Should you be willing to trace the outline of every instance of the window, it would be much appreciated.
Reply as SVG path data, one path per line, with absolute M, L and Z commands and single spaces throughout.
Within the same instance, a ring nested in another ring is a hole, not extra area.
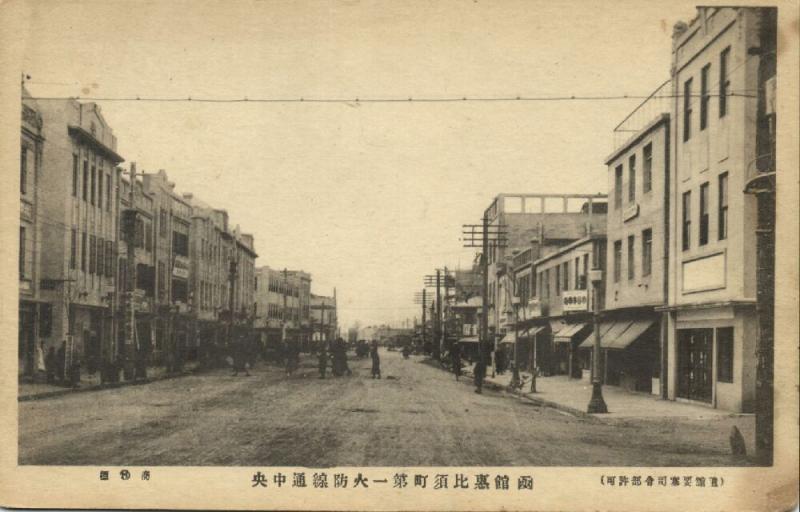
M 627 254 L 627 276 L 629 280 L 632 280 L 635 276 L 634 251 L 635 237 L 632 235 L 628 237 Z
M 96 273 L 96 244 L 95 240 L 96 240 L 94 235 L 89 235 L 89 268 L 88 270 L 90 274 Z
M 81 248 L 81 270 L 85 273 L 87 269 L 86 267 L 87 259 L 87 233 L 82 231 Z
M 580 277 L 580 255 L 574 259 L 574 287 L 578 290 L 582 289 Z
M 163 299 L 163 295 L 166 291 L 166 269 L 165 265 L 163 261 L 158 261 L 158 287 L 159 297 Z
M 683 108 L 684 112 L 683 129 L 683 141 L 685 142 L 689 140 L 691 136 L 691 123 L 692 105 L 691 100 L 692 80 L 690 77 L 684 84 L 684 97 Z
M 151 252 L 152 250 L 153 241 L 152 224 L 148 222 L 144 225 L 145 247 L 145 251 Z
M 642 232 L 642 276 L 650 276 L 652 269 L 652 229 L 647 229 Z
M 623 171 L 623 167 L 620 163 L 615 169 L 615 175 L 614 198 L 614 205 L 616 209 L 620 209 L 622 202 L 622 191 Z
M 642 181 L 643 189 L 643 193 L 651 192 L 652 186 L 652 142 L 643 147 L 643 177 Z
M 705 129 L 707 125 L 708 109 L 708 105 L 710 98 L 708 91 L 708 79 L 710 68 L 710 64 L 708 64 L 701 69 L 700 114 L 700 129 L 701 131 Z
M 101 170 L 98 174 L 98 189 L 97 187 L 98 200 L 97 204 L 99 208 L 102 208 L 103 204 L 103 181 L 104 175 Z
M 628 201 L 631 203 L 635 202 L 636 190 L 636 154 L 629 156 L 629 172 L 628 195 Z
M 91 180 L 90 199 L 90 203 L 95 206 L 95 199 L 96 177 L 96 168 L 93 164 L 91 167 Z
M 72 227 L 71 234 L 70 256 L 69 267 L 71 269 L 75 269 L 77 264 L 77 230 Z
M 119 259 L 118 284 L 118 289 L 122 292 L 126 291 L 127 287 L 127 260 L 124 258 Z
M 688 250 L 690 246 L 691 212 L 691 191 L 687 191 L 683 193 L 682 200 L 682 250 Z
M 707 182 L 700 186 L 700 203 L 699 210 L 700 208 L 699 223 L 699 245 L 705 245 L 708 243 L 709 227 L 709 213 L 708 209 L 709 193 L 709 183 Z
M 733 345 L 733 327 L 716 328 L 717 348 L 717 380 L 720 382 L 733 383 L 733 378 L 734 347 Z
M 25 276 L 25 272 L 26 264 L 25 266 L 26 248 L 26 227 L 20 227 L 19 238 L 19 276 L 22 280 Z
M 614 283 L 619 282 L 621 278 L 621 268 L 622 246 L 622 240 L 614 241 Z
M 82 195 L 82 199 L 87 202 L 88 198 L 89 176 L 88 161 L 84 159 L 83 164 L 83 172 Z
M 583 259 L 583 276 L 582 289 L 587 289 L 588 282 L 588 273 L 589 267 L 588 269 L 589 256 L 588 254 L 584 254 Z
M 28 150 L 26 146 L 21 146 L 20 163 L 20 190 L 21 194 L 26 194 L 27 192 L 28 168 L 27 170 L 28 160 L 27 158 Z
M 728 79 L 728 63 L 730 51 L 730 46 L 722 51 L 720 55 L 719 84 L 718 88 L 719 94 L 719 117 L 721 118 L 725 116 L 727 112 L 727 98 L 729 85 L 730 83 Z
M 79 160 L 77 154 L 73 154 L 72 182 L 72 193 L 73 197 L 78 197 L 78 193 L 79 183 L 78 185 L 79 177 Z
M 177 232 L 173 232 L 173 252 L 178 255 L 182 256 L 187 257 L 189 256 L 188 247 L 188 236 L 185 234 Z
M 561 266 L 556 264 L 555 269 L 555 296 L 559 296 L 561 292 Z
M 165 238 L 167 235 L 167 214 L 165 209 L 160 208 L 159 215 L 159 235 Z
M 97 264 L 97 274 L 102 277 L 105 273 L 105 251 L 104 253 L 105 246 L 105 242 L 103 238 L 98 237 L 97 242 L 96 256 Z
M 106 264 L 105 262 L 106 277 L 113 277 L 113 241 L 106 240 L 105 245 L 105 254 Z
M 563 268 L 562 272 L 563 278 L 563 290 L 569 290 L 570 288 L 570 282 L 569 263 L 568 261 L 563 263 Z
M 111 198 L 112 192 L 111 185 L 111 175 L 107 173 L 106 178 L 106 209 L 107 211 L 111 211 Z
M 719 175 L 718 191 L 719 195 L 718 200 L 718 239 L 723 240 L 727 238 L 728 224 L 728 173 L 725 172 Z

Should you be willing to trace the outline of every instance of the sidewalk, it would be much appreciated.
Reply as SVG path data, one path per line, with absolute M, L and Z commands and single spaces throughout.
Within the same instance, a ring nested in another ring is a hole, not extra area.
M 615 386 L 603 386 L 603 396 L 609 412 L 605 414 L 588 414 L 586 410 L 592 394 L 591 382 L 575 379 L 570 379 L 566 376 L 537 377 L 537 393 L 530 393 L 530 373 L 519 372 L 525 383 L 522 390 L 514 393 L 538 403 L 578 415 L 600 419 L 645 418 L 662 418 L 700 420 L 711 420 L 753 415 L 733 413 L 697 404 L 692 404 L 660 399 L 656 396 L 643 393 L 630 392 Z M 512 377 L 512 372 L 508 371 L 501 375 L 487 376 L 485 383 L 507 389 Z M 466 373 L 472 376 L 472 367 L 467 367 Z
M 168 373 L 164 367 L 148 367 L 147 372 L 147 379 L 136 381 L 122 381 L 112 384 L 101 384 L 99 371 L 91 376 L 83 370 L 81 373 L 80 388 L 71 388 L 39 382 L 18 382 L 18 402 L 56 397 L 77 392 L 94 391 L 132 385 L 139 385 L 169 378 L 178 377 L 192 373 L 197 370 L 198 363 L 186 363 L 182 372 L 176 373 Z

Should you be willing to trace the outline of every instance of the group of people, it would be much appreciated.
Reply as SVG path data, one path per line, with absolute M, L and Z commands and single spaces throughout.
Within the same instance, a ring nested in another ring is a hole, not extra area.
M 68 387 L 78 387 L 80 379 L 80 367 L 79 358 L 72 358 L 72 364 L 67 368 L 66 352 L 67 350 L 66 341 L 63 341 L 57 352 L 53 346 L 48 348 L 45 354 L 44 343 L 41 343 L 36 349 L 35 357 L 36 371 L 44 373 L 46 383 L 53 385 L 60 385 Z
M 320 377 L 322 379 L 326 378 L 327 367 L 330 362 L 333 375 L 337 377 L 345 375 L 352 375 L 352 372 L 348 365 L 346 352 L 347 347 L 345 342 L 341 337 L 330 343 L 330 354 L 325 343 L 322 344 L 318 353 L 318 365 Z

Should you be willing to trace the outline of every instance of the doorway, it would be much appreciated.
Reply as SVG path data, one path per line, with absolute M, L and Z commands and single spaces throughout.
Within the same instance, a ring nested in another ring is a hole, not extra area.
M 677 397 L 710 403 L 712 402 L 712 371 L 713 329 L 709 328 L 689 329 L 678 330 L 678 384 Z

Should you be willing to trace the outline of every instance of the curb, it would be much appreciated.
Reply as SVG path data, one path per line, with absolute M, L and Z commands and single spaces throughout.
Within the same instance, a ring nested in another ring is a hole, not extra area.
M 18 396 L 18 402 L 35 401 L 58 397 L 74 393 L 93 392 L 124 387 L 149 384 L 154 382 L 188 376 L 199 372 L 199 369 L 194 369 L 186 372 L 165 374 L 158 377 L 150 378 L 141 380 L 102 384 L 92 386 L 76 388 L 68 388 L 40 393 L 21 396 Z

